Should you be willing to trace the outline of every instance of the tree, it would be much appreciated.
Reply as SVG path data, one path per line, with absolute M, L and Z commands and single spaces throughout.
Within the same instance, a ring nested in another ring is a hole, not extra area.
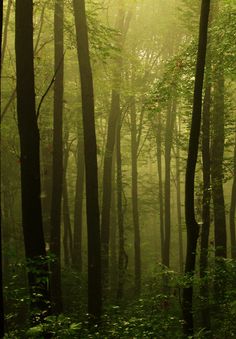
M 177 209 L 178 229 L 179 250 L 179 262 L 180 272 L 183 273 L 184 264 L 183 253 L 183 244 L 182 223 L 181 202 L 181 181 L 180 160 L 180 148 L 178 142 L 179 144 L 180 134 L 180 118 L 176 123 L 176 135 L 177 139 L 176 152 L 176 195 Z
M 40 157 L 39 153 L 40 145 L 39 132 L 35 107 L 35 94 L 34 75 L 33 52 L 33 2 L 26 0 L 16 0 L 16 14 L 15 18 L 16 22 L 15 42 L 16 58 L 17 110 L 18 126 L 20 138 L 20 142 L 21 186 L 22 222 L 23 229 L 25 252 L 28 268 L 28 278 L 31 301 L 31 311 L 39 310 L 44 313 L 47 308 L 48 294 L 47 284 L 48 276 L 48 267 L 45 258 L 46 255 L 42 221 L 40 176 Z M 33 320 L 38 320 L 35 318 L 33 313 Z
M 214 220 L 215 248 L 215 252 L 216 256 L 222 257 L 226 257 L 226 227 L 225 206 L 223 186 L 223 165 L 224 143 L 224 85 L 223 64 L 223 60 L 221 55 L 219 62 L 214 71 L 215 73 L 213 105 L 212 126 L 212 157 L 211 168 L 212 188 L 212 192 L 214 216 Z
M 88 35 L 84 0 L 73 0 L 74 13 L 75 19 L 76 33 L 77 49 L 80 73 L 81 87 L 83 124 L 84 136 L 85 171 L 86 177 L 86 203 L 87 223 L 88 245 L 88 313 L 92 316 L 98 319 L 100 317 L 102 304 L 101 299 L 101 259 L 100 236 L 99 208 L 98 201 L 98 189 L 97 166 L 97 151 L 94 116 L 94 106 L 93 83 L 92 72 L 90 62 L 88 39 Z
M 201 248 L 200 257 L 200 277 L 204 280 L 206 274 L 208 263 L 208 246 L 209 242 L 210 222 L 210 202 L 211 198 L 210 185 L 210 163 L 211 159 L 210 154 L 210 112 L 211 90 L 211 86 L 208 76 L 206 78 L 206 84 L 204 100 L 203 104 L 202 141 L 203 184 L 202 214 L 202 220 L 203 220 L 201 232 L 201 240 L 200 244 Z M 210 319 L 208 303 L 208 287 L 207 283 L 202 283 L 201 294 L 203 298 L 203 303 L 201 311 L 202 315 L 202 326 L 208 330 L 210 329 Z
M 121 113 L 119 113 L 119 117 L 117 129 L 116 134 L 117 134 L 116 143 L 116 151 L 117 173 L 116 177 L 117 197 L 117 215 L 118 223 L 119 237 L 118 270 L 118 277 L 117 298 L 118 300 L 122 299 L 123 295 L 124 283 L 124 277 L 128 262 L 127 261 L 127 255 L 125 251 L 125 247 L 124 224 L 123 198 L 122 200 L 123 193 L 122 169 L 121 141 Z
M 3 274 L 2 259 L 2 220 L 1 205 L 0 207 L 0 338 L 3 338 L 4 336 L 4 309 L 3 290 L 3 277 L 2 272 Z M 0 83 L 1 81 L 1 77 L 2 59 L 2 36 L 3 16 L 3 0 L 0 5 Z M 0 100 L 1 98 L 1 84 L 0 86 Z
M 73 244 L 72 263 L 75 268 L 80 272 L 82 271 L 82 224 L 83 220 L 82 216 L 83 208 L 83 204 L 84 182 L 84 145 L 82 132 L 79 130 L 82 128 L 78 128 L 78 141 L 77 146 L 76 163 L 77 167 L 76 184 L 75 192 L 74 213 L 74 233 Z
M 108 122 L 106 146 L 104 158 L 103 177 L 103 198 L 102 202 L 101 225 L 101 234 L 102 256 L 102 275 L 103 287 L 107 287 L 108 283 L 109 259 L 109 247 L 110 225 L 111 194 L 112 186 L 112 162 L 114 150 L 116 133 L 117 123 L 119 118 L 120 108 L 120 90 L 123 60 L 122 53 L 116 57 L 113 74 L 113 82 L 111 100 L 111 107 Z M 131 13 L 126 14 L 121 0 L 119 11 L 117 17 L 116 28 L 120 33 L 116 43 L 121 53 L 123 48 L 126 35 L 131 17 Z
M 197 161 L 200 130 L 201 122 L 202 100 L 202 91 L 203 83 L 206 52 L 208 27 L 208 20 L 210 9 L 210 0 L 202 0 L 201 9 L 199 33 L 199 37 L 197 59 L 194 89 L 192 116 L 187 163 L 185 183 L 185 213 L 187 232 L 187 248 L 185 270 L 185 274 L 190 277 L 193 277 L 195 268 L 196 251 L 197 241 L 199 233 L 199 226 L 195 218 L 194 199 L 194 186 L 195 170 Z M 193 320 L 192 307 L 193 287 L 191 283 L 191 284 L 183 289 L 183 303 L 184 333 L 186 336 L 193 335 Z
M 160 234 L 161 254 L 161 261 L 163 264 L 164 260 L 164 216 L 163 195 L 163 190 L 162 169 L 162 152 L 161 154 L 162 146 L 162 133 L 161 135 L 162 127 L 161 116 L 161 112 L 158 112 L 158 116 L 157 118 L 158 122 L 158 126 L 157 129 L 160 135 L 156 135 L 156 143 L 157 163 L 158 180 L 159 188 L 159 192 L 158 196 L 159 200 L 159 212 Z
M 230 223 L 231 243 L 231 255 L 232 259 L 236 259 L 236 248 L 235 229 L 235 221 L 236 201 L 236 133 L 235 135 L 234 155 L 233 166 L 233 179 L 231 195 L 230 212 Z
M 140 231 L 139 213 L 138 206 L 138 170 L 137 166 L 138 150 L 137 125 L 136 120 L 136 106 L 135 97 L 134 94 L 131 98 L 130 118 L 131 124 L 131 161 L 132 183 L 131 189 L 132 201 L 132 210 L 134 233 L 134 255 L 135 277 L 135 292 L 138 296 L 140 294 L 141 286 L 141 254 Z
M 58 314 L 61 313 L 63 308 L 62 303 L 61 278 L 61 203 L 62 191 L 63 169 L 62 129 L 63 105 L 63 96 L 64 58 L 63 51 L 64 47 L 63 40 L 63 32 L 64 0 L 56 0 L 54 12 L 54 64 L 55 72 L 54 95 L 53 128 L 53 153 L 52 176 L 52 189 L 51 212 L 50 248 L 51 253 L 56 256 L 51 265 L 51 273 L 50 290 L 53 310 Z
M 164 185 L 165 191 L 165 205 L 164 212 L 165 219 L 164 246 L 163 264 L 169 268 L 170 262 L 170 246 L 171 224 L 171 210 L 170 206 L 171 190 L 170 185 L 171 187 L 170 177 L 171 169 L 170 171 L 171 165 L 171 152 L 174 126 L 176 114 L 176 98 L 173 98 L 169 103 L 167 110 L 167 116 L 165 130 L 165 187 Z M 175 91 L 173 91 L 173 96 L 175 95 Z

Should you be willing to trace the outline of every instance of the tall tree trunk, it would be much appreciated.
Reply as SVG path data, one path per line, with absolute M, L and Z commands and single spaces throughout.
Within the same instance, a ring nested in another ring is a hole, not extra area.
M 33 61 L 33 2 L 30 0 L 16 0 L 16 26 L 15 39 L 16 61 L 17 91 L 17 108 L 18 126 L 20 138 L 21 166 L 21 191 L 22 217 L 25 251 L 29 269 L 28 274 L 31 302 L 31 306 L 33 313 L 38 310 L 43 311 L 47 310 L 48 292 L 47 286 L 48 274 L 48 267 L 45 263 L 45 258 L 46 254 L 42 221 L 40 176 L 40 159 L 39 152 L 40 146 L 39 133 L 35 108 L 34 68 Z M 33 320 L 37 321 L 39 319 L 35 316 Z
M 169 104 L 167 115 L 165 131 L 165 187 L 164 185 L 165 191 L 165 195 L 164 199 L 165 205 L 165 211 L 164 209 L 165 217 L 164 247 L 164 251 L 163 264 L 169 268 L 170 262 L 170 253 L 171 219 L 171 210 L 170 203 L 171 193 L 170 182 L 171 152 L 173 133 L 174 124 L 176 113 L 176 99 L 174 98 Z
M 72 257 L 73 247 L 72 236 L 72 232 L 70 216 L 69 199 L 68 194 L 67 175 L 67 171 L 69 155 L 69 150 L 70 152 L 68 141 L 68 134 L 65 138 L 64 162 L 63 181 L 63 216 L 64 232 L 63 236 L 64 258 L 64 263 L 66 268 L 70 267 Z
M 224 77 L 222 67 L 224 65 L 220 64 L 215 71 L 216 77 L 214 85 L 214 103 L 212 121 L 212 126 L 213 130 L 212 137 L 212 159 L 211 163 L 212 189 L 213 204 L 214 214 L 214 219 L 215 247 L 215 255 L 219 257 L 226 257 L 226 226 L 225 207 L 223 187 L 223 165 L 224 143 Z
M 82 272 L 82 237 L 83 215 L 83 204 L 84 182 L 84 148 L 83 135 L 79 130 L 78 134 L 77 157 L 77 166 L 76 187 L 75 192 L 74 215 L 74 236 L 73 251 L 72 262 L 73 266 L 79 271 L 77 272 Z
M 103 288 L 108 288 L 109 272 L 109 249 L 110 227 L 110 212 L 111 206 L 112 170 L 112 161 L 114 149 L 115 141 L 115 134 L 117 121 L 119 110 L 118 106 L 119 104 L 118 100 L 119 94 L 116 90 L 113 89 L 112 92 L 111 109 L 108 122 L 107 139 L 104 158 L 103 177 L 103 195 L 102 204 L 101 227 L 101 234 L 102 256 L 102 274 Z
M 157 167 L 158 173 L 159 193 L 159 211 L 160 233 L 161 253 L 161 261 L 163 264 L 164 260 L 164 237 L 165 239 L 164 232 L 164 219 L 163 198 L 163 191 L 162 170 L 162 153 L 161 155 L 162 147 L 162 133 L 161 135 L 162 130 L 161 115 L 159 111 L 158 118 L 158 124 L 157 133 L 160 134 L 156 136 L 157 157 Z
M 109 253 L 110 219 L 111 199 L 112 177 L 112 163 L 115 143 L 116 129 L 120 111 L 119 104 L 119 97 L 123 59 L 121 53 L 116 57 L 113 74 L 113 85 L 111 101 L 111 107 L 109 117 L 108 119 L 107 136 L 104 159 L 103 176 L 103 195 L 102 202 L 101 225 L 101 235 L 102 257 L 102 279 L 104 288 L 108 287 L 109 275 Z M 116 29 L 120 31 L 121 34 L 118 38 L 116 44 L 122 54 L 122 50 L 126 33 L 128 29 L 130 19 L 129 12 L 126 16 L 121 2 L 117 18 Z
M 115 178 L 116 171 L 115 170 L 115 166 L 116 160 L 115 158 L 116 150 L 114 150 L 114 154 L 112 166 L 112 177 L 111 198 L 111 220 L 110 241 L 110 267 L 111 265 L 110 272 L 110 291 L 112 292 L 112 296 L 114 295 L 113 292 L 116 292 L 117 280 L 117 220 L 116 199 Z
M 179 262 L 180 272 L 183 273 L 184 264 L 183 253 L 183 241 L 182 226 L 182 222 L 181 201 L 181 179 L 180 174 L 181 176 L 180 167 L 180 150 L 179 146 L 180 130 L 180 119 L 178 119 L 178 124 L 176 123 L 177 144 L 176 149 L 176 194 L 177 210 L 178 230 L 179 250 Z
M 210 186 L 210 117 L 211 85 L 208 78 L 206 78 L 206 84 L 205 95 L 203 105 L 203 112 L 202 135 L 202 150 L 203 172 L 203 189 L 202 212 L 202 219 L 203 221 L 201 233 L 201 238 L 200 267 L 200 276 L 202 279 L 201 295 L 203 299 L 201 310 L 202 322 L 202 328 L 205 328 L 206 330 L 210 330 L 210 324 L 209 303 L 208 296 L 209 298 L 208 286 L 207 282 L 204 282 L 204 278 L 206 277 L 206 273 L 208 264 L 208 248 L 209 242 L 210 220 L 210 201 L 211 197 Z
M 63 167 L 62 131 L 63 101 L 63 81 L 64 75 L 63 50 L 64 46 L 63 39 L 63 32 L 64 0 L 56 0 L 54 12 L 54 65 L 55 73 L 57 72 L 54 85 L 54 105 L 53 128 L 53 153 L 52 176 L 52 190 L 51 213 L 50 249 L 51 252 L 55 255 L 56 259 L 51 265 L 51 275 L 50 288 L 53 311 L 58 314 L 62 312 L 63 308 L 62 303 L 61 276 L 61 207 L 62 189 Z
M 199 140 L 201 122 L 202 100 L 202 92 L 207 42 L 208 20 L 210 9 L 210 0 L 202 0 L 199 33 L 199 37 L 197 61 L 195 79 L 192 116 L 187 163 L 185 185 L 185 215 L 187 231 L 187 248 L 185 270 L 185 274 L 190 277 L 194 275 L 196 255 L 196 249 L 199 232 L 199 226 L 195 218 L 194 199 L 194 186 L 195 170 L 197 161 Z M 185 336 L 192 336 L 194 332 L 194 328 L 192 308 L 193 288 L 192 284 L 191 284 L 183 289 L 183 311 L 184 325 L 183 327 Z
M 4 309 L 3 290 L 3 274 L 2 255 L 2 214 L 1 201 L 0 204 L 0 338 L 4 338 Z M 1 83 L 2 59 L 2 52 L 1 54 L 2 46 L 2 35 L 3 15 L 3 0 L 0 5 L 0 81 Z M 0 88 L 0 102 L 1 100 L 1 86 Z
M 63 237 L 64 257 L 64 263 L 66 268 L 70 267 L 71 263 L 72 255 L 72 251 L 73 247 L 72 246 L 72 230 L 71 226 L 70 213 L 68 197 L 68 188 L 66 176 L 63 181 L 63 213 L 64 233 Z
M 97 164 L 97 150 L 95 129 L 94 108 L 93 82 L 90 61 L 88 41 L 88 35 L 84 0 L 73 0 L 74 11 L 76 31 L 77 47 L 81 83 L 82 105 L 84 140 L 85 164 L 86 182 L 86 200 L 87 222 L 88 246 L 88 313 L 93 317 L 97 319 L 100 318 L 102 302 L 101 299 L 101 260 L 100 237 L 99 207 L 98 202 L 98 187 Z
M 234 155 L 234 159 L 233 176 L 233 180 L 231 196 L 230 213 L 230 224 L 231 242 L 231 257 L 232 259 L 236 259 L 236 246 L 235 227 L 235 221 L 236 201 L 236 134 L 235 132 L 235 136 Z
M 127 259 L 128 259 L 125 250 L 124 224 L 123 198 L 122 197 L 123 192 L 122 171 L 121 145 L 121 115 L 118 121 L 117 131 L 116 148 L 117 173 L 116 179 L 117 193 L 117 216 L 118 220 L 119 240 L 118 268 L 118 277 L 117 296 L 117 300 L 121 300 L 123 296 L 124 284 L 124 277 L 128 262 Z
M 131 147 L 132 169 L 132 212 L 133 216 L 134 238 L 134 250 L 135 258 L 134 262 L 135 266 L 135 293 L 139 296 L 141 289 L 141 255 L 140 232 L 139 218 L 138 203 L 138 182 L 137 159 L 137 153 L 138 149 L 137 140 L 136 112 L 135 96 L 131 97 Z

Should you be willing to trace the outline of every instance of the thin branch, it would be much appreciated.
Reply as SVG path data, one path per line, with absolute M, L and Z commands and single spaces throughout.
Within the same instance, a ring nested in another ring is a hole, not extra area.
M 40 109 L 42 104 L 44 100 L 51 88 L 54 82 L 55 82 L 56 76 L 60 68 L 64 58 L 66 52 L 65 51 L 55 71 L 50 83 L 45 92 L 41 98 L 41 99 L 38 106 L 36 114 L 37 120 L 38 118 L 40 113 Z
M 148 136 L 149 136 L 149 135 L 151 128 L 149 128 L 147 132 L 143 142 L 137 154 L 137 158 L 138 158 L 143 148 Z

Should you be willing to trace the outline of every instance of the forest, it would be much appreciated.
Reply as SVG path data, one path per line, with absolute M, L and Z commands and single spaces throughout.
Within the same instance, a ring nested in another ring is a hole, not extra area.
M 236 338 L 236 45 L 236 0 L 0 0 L 0 30 L 1 56 L 0 60 L 1 168 L 0 291 L 0 338 L 79 338 L 83 339 L 200 338 L 224 339 Z

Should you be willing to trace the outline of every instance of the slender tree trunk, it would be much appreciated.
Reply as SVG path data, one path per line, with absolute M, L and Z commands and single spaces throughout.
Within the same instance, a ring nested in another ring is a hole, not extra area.
M 98 187 L 97 164 L 97 150 L 95 129 L 94 108 L 93 83 L 89 52 L 87 25 L 86 21 L 85 4 L 84 0 L 73 0 L 74 11 L 76 31 L 77 47 L 78 57 L 80 72 L 82 99 L 83 127 L 84 133 L 85 170 L 86 176 L 86 200 L 87 222 L 88 246 L 88 313 L 96 319 L 100 319 L 102 302 L 101 299 L 101 260 L 100 237 L 99 207 L 98 204 Z
M 115 179 L 116 170 L 115 172 L 115 166 L 116 158 L 115 160 L 116 149 L 114 149 L 114 154 L 112 166 L 112 183 L 111 204 L 111 226 L 110 247 L 110 262 L 111 266 L 110 271 L 110 282 L 111 280 L 110 288 L 111 292 L 116 292 L 117 280 L 117 221 L 116 200 Z
M 215 70 L 216 76 L 214 87 L 214 102 L 212 122 L 213 133 L 212 134 L 212 163 L 211 167 L 212 185 L 213 208 L 214 210 L 214 221 L 215 229 L 214 227 L 215 239 L 215 255 L 219 257 L 226 257 L 226 226 L 225 207 L 223 187 L 223 165 L 224 143 L 224 78 L 222 69 L 223 65 L 222 64 Z
M 131 99 L 131 147 L 132 169 L 132 212 L 133 216 L 134 236 L 134 243 L 135 261 L 134 259 L 135 267 L 135 293 L 139 296 L 141 289 L 141 255 L 140 232 L 139 218 L 138 203 L 138 182 L 137 159 L 137 137 L 136 114 L 136 110 L 135 99 L 134 95 Z
M 2 213 L 0 209 L 0 230 L 0 338 L 3 338 L 4 336 L 4 305 L 3 288 L 3 273 L 2 254 Z M 2 20 L 1 16 L 0 19 L 1 20 Z M 0 10 L 1 12 L 1 7 Z
M 68 197 L 68 189 L 66 176 L 63 181 L 63 213 L 64 233 L 63 237 L 64 257 L 64 263 L 66 268 L 70 267 L 72 255 L 72 236 L 70 214 L 69 204 Z
M 63 308 L 62 301 L 61 278 L 61 201 L 62 195 L 63 161 L 62 138 L 63 95 L 63 80 L 64 76 L 63 53 L 64 44 L 63 41 L 63 30 L 64 0 L 56 0 L 54 12 L 54 64 L 55 74 L 57 70 L 54 86 L 54 105 L 53 128 L 53 153 L 52 176 L 52 190 L 51 213 L 50 249 L 51 253 L 55 255 L 56 259 L 51 265 L 51 275 L 50 288 L 53 311 L 58 314 L 62 312 Z
M 68 134 L 65 138 L 64 162 L 63 177 L 63 214 L 64 232 L 63 237 L 64 257 L 64 261 L 65 267 L 70 267 L 72 256 L 73 249 L 72 236 L 72 232 L 70 216 L 69 199 L 68 194 L 67 175 L 67 171 L 69 155 Z
M 109 278 L 109 249 L 110 227 L 110 212 L 111 206 L 112 170 L 112 161 L 114 149 L 115 141 L 115 135 L 117 120 L 119 112 L 118 106 L 119 104 L 119 93 L 113 89 L 112 92 L 111 109 L 108 122 L 107 136 L 107 140 L 104 158 L 103 179 L 103 197 L 102 204 L 101 227 L 101 234 L 102 256 L 102 274 L 103 288 L 107 289 Z
M 4 338 L 4 309 L 3 290 L 3 274 L 2 255 L 2 212 L 1 201 L 0 204 L 0 338 Z M 3 15 L 3 0 L 0 5 L 0 83 L 1 81 L 1 74 L 2 66 L 1 68 L 2 62 L 2 51 L 1 53 L 2 47 L 2 35 Z M 0 88 L 0 102 L 1 100 L 1 86 Z
M 78 133 L 77 157 L 77 169 L 76 186 L 75 193 L 74 216 L 74 239 L 73 250 L 72 263 L 74 267 L 79 271 L 77 272 L 82 272 L 82 237 L 83 215 L 83 205 L 84 183 L 84 147 L 83 136 L 81 132 Z
M 160 230 L 161 250 L 161 262 L 164 263 L 164 244 L 165 240 L 164 231 L 164 219 L 163 198 L 163 191 L 162 170 L 162 156 L 161 152 L 162 146 L 162 133 L 161 135 L 162 130 L 161 115 L 159 112 L 158 117 L 158 127 L 157 132 L 160 135 L 156 136 L 157 157 L 157 168 L 158 172 L 159 192 L 159 213 L 160 219 L 159 217 L 160 226 Z
M 235 227 L 235 221 L 236 201 L 236 135 L 235 133 L 235 137 L 234 156 L 233 180 L 231 196 L 230 213 L 230 224 L 231 242 L 231 255 L 232 259 L 236 259 L 236 246 Z
M 180 137 L 180 122 L 179 120 L 177 125 L 176 123 L 177 144 L 176 151 L 176 194 L 177 210 L 178 230 L 179 250 L 179 258 L 180 272 L 183 273 L 184 264 L 183 253 L 183 241 L 182 226 L 182 222 L 181 201 L 181 182 L 180 173 L 181 175 L 180 168 L 180 151 L 178 142 Z
M 210 0 L 202 0 L 200 21 L 198 50 L 196 70 L 194 90 L 193 105 L 192 118 L 190 134 L 188 155 L 186 172 L 185 187 L 185 215 L 187 231 L 187 248 L 185 270 L 185 274 L 191 277 L 194 275 L 195 268 L 196 252 L 197 241 L 199 233 L 199 226 L 195 218 L 194 199 L 194 186 L 195 170 L 197 161 L 199 140 L 201 121 L 202 99 L 202 91 L 203 83 L 206 52 L 207 42 L 208 20 L 210 9 Z M 183 310 L 184 326 L 183 326 L 185 337 L 194 335 L 194 328 L 192 308 L 193 288 L 192 284 L 191 284 L 183 289 Z
M 31 306 L 33 313 L 37 310 L 44 311 L 47 309 L 48 293 L 47 285 L 48 275 L 48 268 L 45 259 L 46 254 L 42 221 L 40 176 L 40 159 L 39 152 L 40 146 L 39 133 L 35 108 L 34 68 L 33 61 L 33 4 L 31 0 L 16 0 L 16 29 L 15 38 L 16 60 L 17 92 L 17 108 L 18 126 L 20 138 L 21 166 L 21 192 L 22 214 L 22 221 L 24 238 L 25 252 L 29 270 L 28 274 L 31 302 Z M 39 319 L 35 315 L 34 322 Z
M 123 191 L 122 172 L 122 168 L 121 145 L 121 118 L 119 118 L 117 129 L 116 150 L 117 172 L 116 180 L 117 190 L 117 215 L 118 219 L 119 241 L 118 267 L 118 276 L 117 299 L 121 300 L 123 296 L 124 286 L 124 282 L 125 272 L 127 267 L 128 261 L 127 255 L 125 251 L 124 223 L 123 199 L 122 198 Z
M 202 213 L 202 219 L 203 221 L 201 233 L 201 239 L 200 266 L 200 276 L 203 281 L 206 276 L 206 274 L 208 263 L 208 248 L 209 242 L 210 220 L 210 201 L 211 197 L 210 186 L 210 112 L 211 90 L 211 86 L 207 77 L 206 84 L 205 95 L 203 105 L 203 112 L 202 135 L 202 150 L 203 172 L 203 190 Z M 210 330 L 209 300 L 208 299 L 209 295 L 208 286 L 208 282 L 203 282 L 200 293 L 203 299 L 201 311 L 202 321 L 202 327 L 206 329 L 206 330 Z
M 167 113 L 167 117 L 165 131 L 165 187 L 165 196 L 164 200 L 165 204 L 165 217 L 164 250 L 163 264 L 169 268 L 170 262 L 170 247 L 171 225 L 171 213 L 170 200 L 171 196 L 170 179 L 171 155 L 171 151 L 173 135 L 173 131 L 176 112 L 176 99 L 173 99 L 172 103 L 170 102 Z
M 102 203 L 101 226 L 101 235 L 102 257 L 102 279 L 104 288 L 108 287 L 109 282 L 109 252 L 110 220 L 111 198 L 112 176 L 112 164 L 115 142 L 117 122 L 119 118 L 119 97 L 123 59 L 121 54 L 116 57 L 113 75 L 113 84 L 110 113 L 108 119 L 107 138 L 104 158 L 103 177 L 103 198 Z M 116 28 L 120 31 L 121 35 L 119 36 L 116 44 L 122 54 L 123 43 L 129 26 L 130 17 L 128 12 L 127 16 L 126 16 L 121 2 L 117 18 Z

